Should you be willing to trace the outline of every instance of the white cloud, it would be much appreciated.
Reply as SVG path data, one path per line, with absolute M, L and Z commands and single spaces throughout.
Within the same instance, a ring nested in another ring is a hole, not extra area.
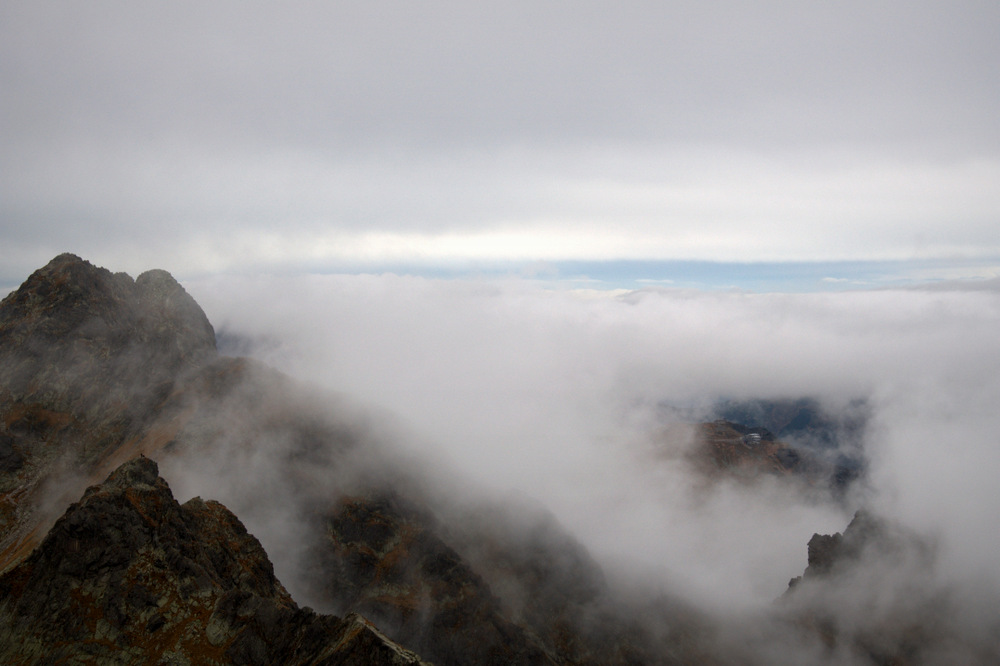
M 1000 572 L 980 536 L 1000 530 L 992 474 L 999 425 L 993 407 L 1000 396 L 996 331 L 1000 310 L 997 291 L 890 291 L 800 295 L 760 295 L 661 290 L 602 297 L 542 289 L 524 281 L 446 281 L 371 275 L 208 280 L 187 285 L 217 325 L 283 341 L 269 356 L 284 369 L 394 412 L 411 430 L 403 445 L 419 458 L 457 469 L 470 483 L 501 490 L 517 489 L 542 500 L 605 561 L 622 561 L 708 603 L 755 604 L 770 600 L 804 567 L 805 545 L 812 533 L 842 531 L 849 516 L 834 506 L 805 502 L 780 485 L 747 488 L 725 485 L 698 500 L 686 469 L 676 461 L 651 462 L 650 435 L 660 424 L 659 403 L 698 407 L 717 397 L 818 397 L 832 410 L 859 396 L 870 400 L 876 414 L 866 445 L 872 458 L 873 506 L 927 532 L 943 535 L 950 577 L 975 572 L 1000 582 Z

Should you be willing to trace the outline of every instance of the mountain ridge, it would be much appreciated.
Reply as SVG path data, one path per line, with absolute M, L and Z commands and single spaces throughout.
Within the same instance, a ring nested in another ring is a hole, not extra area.
M 92 487 L 61 517 L 30 556 L 0 577 L 0 658 L 6 663 L 36 663 L 85 658 L 107 663 L 364 664 L 423 664 L 415 655 L 388 640 L 355 614 L 342 620 L 299 608 L 276 578 L 261 545 L 223 505 L 195 498 L 178 505 L 153 461 L 141 456 L 118 467 L 103 483 Z
M 110 468 L 143 451 L 127 451 L 128 443 L 143 439 L 160 406 L 185 381 L 217 359 L 213 329 L 202 309 L 166 271 L 148 271 L 136 279 L 95 266 L 68 252 L 53 258 L 0 303 L 0 469 L 0 571 L 10 566 L 37 539 L 31 536 L 56 516 L 35 510 L 47 504 L 67 504 L 87 486 L 108 474 Z M 51 483 L 55 479 L 76 479 L 64 484 Z
M 932 580 L 934 558 L 895 529 L 862 529 L 852 521 L 841 539 L 862 545 L 842 551 L 835 536 L 810 539 L 807 573 L 763 619 L 745 620 L 746 634 L 665 591 L 616 589 L 584 547 L 542 508 L 467 500 L 457 508 L 438 477 L 396 455 L 367 417 L 255 360 L 219 355 L 212 326 L 196 301 L 165 271 L 147 271 L 134 280 L 65 253 L 55 258 L 0 302 L 0 657 L 16 663 L 101 659 L 107 662 L 403 664 L 411 663 L 584 665 L 778 663 L 767 657 L 787 645 L 807 645 L 816 663 L 899 664 L 936 663 L 934 655 L 968 638 L 945 611 Z M 786 473 L 780 445 L 767 433 L 724 422 L 703 425 L 714 448 L 700 461 L 716 471 Z M 875 576 L 890 580 L 888 614 L 863 615 Z M 977 637 L 960 651 L 967 663 L 990 663 L 1000 652 L 988 638 Z M 161 472 L 191 500 L 177 503 Z M 820 572 L 825 557 L 840 563 Z
M 338 416 L 279 373 L 248 359 L 218 356 L 204 312 L 165 271 L 149 271 L 134 281 L 67 254 L 55 258 L 0 303 L 0 388 L 0 418 L 0 435 L 9 437 L 10 450 L 23 458 L 18 468 L 0 476 L 6 519 L 0 532 L 2 570 L 15 575 L 42 545 L 59 507 L 120 464 L 145 453 L 171 463 L 188 460 L 203 472 L 226 475 L 262 456 L 269 460 L 257 481 L 272 489 L 269 501 L 290 520 L 304 523 L 301 550 L 317 554 L 310 573 L 326 592 L 318 597 L 327 608 L 370 610 L 397 636 L 413 641 L 410 645 L 439 664 L 482 663 L 596 664 L 630 663 L 640 653 L 644 663 L 680 663 L 611 630 L 587 636 L 574 623 L 596 611 L 617 627 L 609 598 L 575 599 L 570 591 L 550 586 L 550 611 L 510 618 L 510 607 L 447 541 L 472 546 L 452 524 L 446 538 L 431 506 L 400 515 L 381 499 L 383 487 L 406 493 L 415 506 L 431 500 L 410 475 L 371 451 L 365 425 Z M 361 515 L 392 523 L 412 538 L 411 547 L 381 552 L 372 563 L 376 577 L 359 576 L 348 588 L 335 583 L 346 562 L 371 549 L 363 539 L 344 552 L 345 543 L 325 537 L 331 524 L 368 534 Z M 530 547 L 542 559 L 558 557 L 554 549 L 581 546 L 533 537 L 499 542 L 477 566 L 520 560 L 514 551 Z M 423 600 L 419 608 L 395 614 L 404 596 L 385 596 L 385 571 L 408 581 Z M 259 492 L 248 486 L 228 495 L 242 511 L 260 514 Z M 357 512 L 338 517 L 340 498 L 349 496 Z M 699 650 L 692 644 L 674 651 Z

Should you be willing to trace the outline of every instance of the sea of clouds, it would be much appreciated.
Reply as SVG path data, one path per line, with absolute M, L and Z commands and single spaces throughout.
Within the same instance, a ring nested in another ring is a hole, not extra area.
M 1000 572 L 990 544 L 1000 529 L 1000 497 L 993 478 L 1000 467 L 1000 291 L 989 289 L 882 290 L 793 295 L 653 289 L 630 292 L 556 289 L 530 280 L 443 280 L 393 275 L 314 275 L 306 276 L 214 277 L 185 285 L 233 349 L 256 356 L 292 376 L 349 398 L 392 426 L 397 447 L 432 473 L 455 478 L 485 494 L 522 494 L 545 505 L 610 571 L 640 577 L 713 607 L 735 609 L 768 605 L 805 566 L 806 544 L 812 534 L 842 531 L 856 508 L 866 506 L 936 541 L 942 580 L 995 586 Z M 868 473 L 844 498 L 802 493 L 800 487 L 769 478 L 750 484 L 724 481 L 706 485 L 683 456 L 690 442 L 677 415 L 706 415 L 717 399 L 774 399 L 814 397 L 831 416 L 863 399 L 871 412 L 863 440 Z

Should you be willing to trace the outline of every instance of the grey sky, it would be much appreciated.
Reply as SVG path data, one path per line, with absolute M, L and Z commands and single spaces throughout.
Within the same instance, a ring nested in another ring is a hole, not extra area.
M 477 260 L 656 259 L 808 261 L 936 258 L 977 259 L 981 276 L 996 275 L 1000 205 L 999 45 L 1000 8 L 993 2 L 685 3 L 516 2 L 488 8 L 476 3 L 124 3 L 7 3 L 0 10 L 0 239 L 5 250 L 3 282 L 13 282 L 63 249 L 136 272 L 154 264 L 185 276 L 229 270 L 289 270 Z

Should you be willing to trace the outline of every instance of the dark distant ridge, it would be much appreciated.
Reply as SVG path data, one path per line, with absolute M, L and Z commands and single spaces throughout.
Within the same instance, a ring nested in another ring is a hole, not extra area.
M 794 399 L 778 399 L 720 400 L 713 409 L 715 417 L 750 428 L 762 428 L 774 434 L 778 439 L 793 440 L 800 446 L 819 448 L 836 448 L 854 443 L 861 435 L 865 427 L 868 416 L 865 400 L 853 400 L 841 416 L 833 417 L 825 413 L 819 401 L 814 398 L 805 397 Z

